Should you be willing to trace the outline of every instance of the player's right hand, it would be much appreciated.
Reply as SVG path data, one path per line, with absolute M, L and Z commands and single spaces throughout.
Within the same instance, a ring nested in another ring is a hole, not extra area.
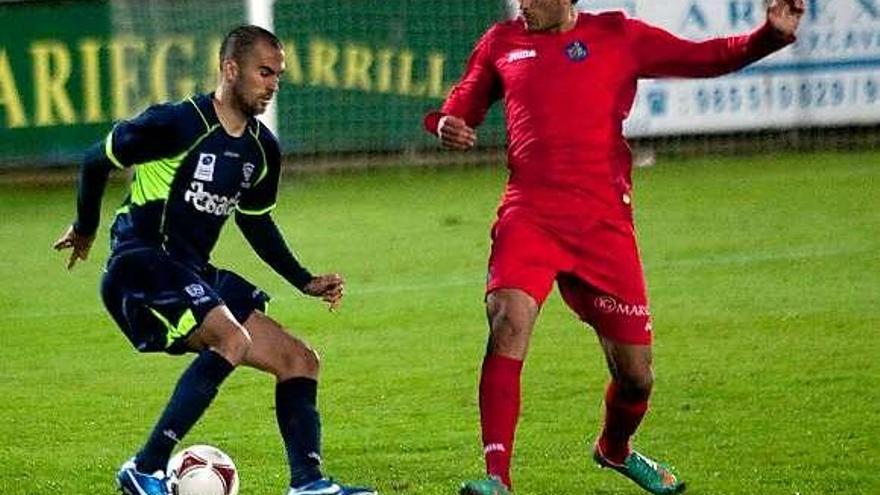
M 443 146 L 447 148 L 459 150 L 466 150 L 472 148 L 476 143 L 476 133 L 474 129 L 468 126 L 463 119 L 449 115 L 445 115 L 439 119 L 437 134 Z
M 72 269 L 78 259 L 84 261 L 86 260 L 95 237 L 94 235 L 89 236 L 77 233 L 72 224 L 65 232 L 53 245 L 54 249 L 60 251 L 66 249 L 72 249 L 72 251 L 67 266 L 68 270 Z

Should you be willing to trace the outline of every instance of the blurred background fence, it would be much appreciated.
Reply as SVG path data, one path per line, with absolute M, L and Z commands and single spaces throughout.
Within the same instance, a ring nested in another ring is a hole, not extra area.
M 108 131 L 114 121 L 132 116 L 151 103 L 183 98 L 195 92 L 212 90 L 216 83 L 217 53 L 221 37 L 232 26 L 252 20 L 270 24 L 286 46 L 288 67 L 276 105 L 276 130 L 286 153 L 297 162 L 421 162 L 497 159 L 504 147 L 504 128 L 499 104 L 479 132 L 481 152 L 467 155 L 438 152 L 436 143 L 420 129 L 422 113 L 438 106 L 461 73 L 474 42 L 490 24 L 516 13 L 514 0 L 220 0 L 35 0 L 0 2 L 0 167 L 27 167 L 76 163 L 82 150 Z M 880 2 L 873 0 L 809 0 L 798 43 L 735 75 L 709 80 L 641 81 L 637 103 L 626 125 L 626 133 L 649 161 L 652 151 L 686 154 L 760 152 L 784 149 L 845 149 L 877 146 L 880 117 Z M 698 39 L 747 31 L 763 22 L 763 0 L 581 0 L 578 7 L 589 10 L 620 9 L 686 37 Z

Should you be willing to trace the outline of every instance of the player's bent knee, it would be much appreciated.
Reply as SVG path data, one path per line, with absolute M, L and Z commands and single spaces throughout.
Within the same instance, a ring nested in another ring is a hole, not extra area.
M 509 335 L 515 337 L 530 333 L 537 315 L 538 306 L 528 294 L 519 290 L 510 289 L 496 291 L 490 294 L 487 299 L 487 314 L 493 333 Z
M 487 351 L 492 354 L 497 354 L 516 359 L 524 359 L 530 338 L 531 332 L 531 323 L 515 319 L 509 317 L 509 313 L 502 312 L 495 315 L 491 319 L 490 337 Z
M 521 340 L 528 335 L 528 325 L 524 322 L 512 317 L 508 312 L 500 312 L 491 316 L 491 330 L 494 339 L 501 342 L 513 342 Z
M 500 343 L 507 342 L 518 342 L 523 340 L 527 340 L 531 332 L 533 321 L 524 311 L 518 311 L 510 305 L 500 304 L 489 307 L 489 318 L 493 338 Z
M 292 339 L 288 344 L 270 349 L 270 354 L 263 357 L 265 365 L 262 369 L 273 374 L 281 381 L 295 377 L 305 377 L 317 379 L 320 369 L 320 358 L 317 352 L 299 339 Z
M 290 368 L 294 368 L 296 373 L 311 377 L 317 377 L 320 370 L 320 357 L 316 351 L 301 341 L 297 341 L 293 359 L 289 364 Z
M 649 368 L 645 370 L 624 370 L 619 372 L 614 378 L 620 388 L 622 393 L 634 399 L 641 399 L 649 397 L 653 388 L 654 378 L 653 372 Z

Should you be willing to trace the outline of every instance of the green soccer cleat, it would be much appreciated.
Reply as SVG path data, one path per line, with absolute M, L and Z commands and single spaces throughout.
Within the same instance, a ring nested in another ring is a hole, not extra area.
M 461 487 L 459 493 L 461 495 L 510 495 L 510 491 L 505 487 L 503 483 L 493 476 L 485 479 L 469 481 L 464 482 Z
M 657 462 L 633 450 L 627 457 L 622 465 L 614 463 L 603 456 L 598 447 L 594 445 L 593 456 L 596 463 L 603 467 L 612 469 L 622 474 L 633 481 L 645 490 L 655 495 L 669 495 L 683 493 L 686 487 L 684 481 L 680 480 L 670 467 Z

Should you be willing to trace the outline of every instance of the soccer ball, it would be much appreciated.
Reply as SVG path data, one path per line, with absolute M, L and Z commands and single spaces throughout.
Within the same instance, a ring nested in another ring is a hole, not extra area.
M 237 495 L 239 488 L 239 479 L 237 470 L 231 458 L 218 448 L 207 445 L 194 445 L 180 451 L 170 459 L 167 468 L 171 490 L 174 495 Z

